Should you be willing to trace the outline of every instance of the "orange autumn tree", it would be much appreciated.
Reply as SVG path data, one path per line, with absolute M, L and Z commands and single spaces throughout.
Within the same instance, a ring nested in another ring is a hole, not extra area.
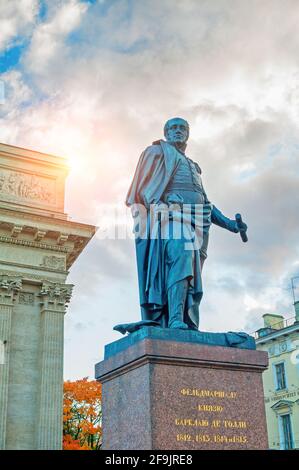
M 63 420 L 63 450 L 99 450 L 101 446 L 102 429 L 101 428 L 101 384 L 94 380 L 90 381 L 87 377 L 76 381 L 66 381 L 64 384 L 64 397 Z

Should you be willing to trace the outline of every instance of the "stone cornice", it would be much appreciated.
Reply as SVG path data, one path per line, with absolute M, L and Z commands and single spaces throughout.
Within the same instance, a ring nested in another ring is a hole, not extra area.
M 19 158 L 23 159 L 30 160 L 37 162 L 41 165 L 58 167 L 60 171 L 65 171 L 67 174 L 69 171 L 69 167 L 68 160 L 64 157 L 62 157 L 51 154 L 40 152 L 30 149 L 14 146 L 4 143 L 0 143 L 0 154 L 4 155 L 8 155 L 10 157 Z
M 63 253 L 67 253 L 66 268 L 69 269 L 70 267 L 86 246 L 90 239 L 91 238 L 87 238 L 78 236 L 70 236 L 68 240 L 73 241 L 73 246 L 64 247 L 59 244 L 48 244 L 25 239 L 17 238 L 10 237 L 0 236 L 0 242 L 11 244 L 21 245 L 36 248 L 58 252 Z
M 6 209 L 0 208 L 0 226 L 3 230 L 0 236 L 0 242 L 4 243 L 13 244 L 42 249 L 48 251 L 66 253 L 66 267 L 68 270 L 73 263 L 96 232 L 95 226 L 41 216 L 34 215 Z
M 299 323 L 294 322 L 294 324 L 276 331 L 271 333 L 267 335 L 256 339 L 255 341 L 257 345 L 264 345 L 273 341 L 289 335 L 293 333 L 294 332 L 298 332 L 299 330 Z
M 71 229 L 84 230 L 84 231 L 89 230 L 94 234 L 97 229 L 97 227 L 93 225 L 83 223 L 65 219 L 51 217 L 44 215 L 40 214 L 40 215 L 32 213 L 26 212 L 21 211 L 17 209 L 9 209 L 0 207 L 0 221 L 3 213 L 3 216 L 7 215 L 8 219 L 11 218 L 15 220 L 16 218 L 27 219 L 26 225 L 29 225 L 29 220 L 32 221 L 40 222 L 44 224 L 48 223 L 52 227 L 57 225 L 57 231 L 59 226 L 68 228 L 69 232 Z
M 30 273 L 22 272 L 19 271 L 17 276 L 13 276 L 11 271 L 1 269 L 0 272 L 0 277 L 3 276 L 11 276 L 21 278 L 23 282 L 27 282 L 29 283 L 31 282 L 36 285 L 37 284 L 41 284 L 44 282 L 50 282 L 48 283 L 55 282 L 53 279 L 49 279 L 48 277 L 44 277 L 39 275 Z M 59 280 L 56 281 L 59 282 Z
M 2 261 L 1 260 L 0 265 L 9 267 L 10 266 L 14 268 L 29 269 L 29 270 L 38 271 L 50 272 L 67 275 L 68 271 L 63 268 L 59 268 L 59 267 L 56 268 L 48 266 L 45 266 L 41 264 L 35 266 L 27 264 L 10 262 L 6 261 Z
M 35 241 L 4 236 L 0 236 L 0 242 L 33 247 L 36 248 L 66 253 L 69 253 L 73 250 L 70 248 L 64 247 L 60 245 L 53 245 Z

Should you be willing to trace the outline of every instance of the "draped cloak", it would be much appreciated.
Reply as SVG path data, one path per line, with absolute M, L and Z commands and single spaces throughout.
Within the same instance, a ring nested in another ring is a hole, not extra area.
M 143 205 L 147 211 L 147 218 L 149 218 L 151 205 L 163 204 L 163 196 L 181 161 L 185 156 L 170 143 L 160 140 L 147 147 L 140 157 L 125 203 L 133 208 L 137 204 Z M 135 237 L 138 276 L 141 314 L 143 320 L 158 320 L 167 307 L 167 284 L 166 279 L 167 275 L 164 256 L 164 244 L 160 237 L 151 238 L 148 232 L 146 237 Z M 202 295 L 201 267 L 206 256 L 205 250 L 208 243 L 208 226 L 204 236 L 204 250 L 195 250 L 193 277 L 186 301 L 186 312 L 189 324 L 198 329 L 199 317 L 198 308 Z M 209 201 L 203 188 L 202 188 L 205 199 L 205 203 L 210 209 L 210 222 L 234 232 L 238 231 L 234 220 L 228 219 Z

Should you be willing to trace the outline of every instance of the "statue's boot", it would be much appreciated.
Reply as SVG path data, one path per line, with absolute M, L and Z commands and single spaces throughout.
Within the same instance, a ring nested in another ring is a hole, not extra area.
M 169 288 L 168 293 L 168 307 L 169 313 L 168 328 L 181 329 L 188 329 L 188 325 L 183 321 L 184 317 L 184 311 L 187 294 L 188 286 L 188 279 L 184 279 L 177 282 Z

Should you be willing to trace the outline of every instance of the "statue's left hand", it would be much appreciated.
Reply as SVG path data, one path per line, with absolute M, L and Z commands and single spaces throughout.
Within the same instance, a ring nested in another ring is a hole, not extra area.
M 236 227 L 237 229 L 240 234 L 241 237 L 243 242 L 247 242 L 248 240 L 247 233 L 247 224 L 243 222 L 241 215 L 242 214 L 237 214 L 235 215 Z

